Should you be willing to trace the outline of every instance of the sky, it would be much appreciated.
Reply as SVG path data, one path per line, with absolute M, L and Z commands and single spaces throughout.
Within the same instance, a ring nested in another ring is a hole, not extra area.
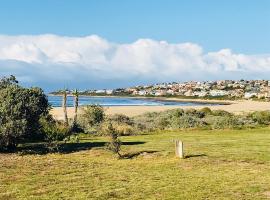
M 36 85 L 42 87 L 46 90 L 52 90 L 63 87 L 77 88 L 84 89 L 125 87 L 140 84 L 145 84 L 168 81 L 206 80 L 229 79 L 269 79 L 270 71 L 270 0 L 228 0 L 224 1 L 208 0 L 83 0 L 70 1 L 64 0 L 24 0 L 0 0 L 0 76 L 16 75 L 22 84 L 28 86 Z

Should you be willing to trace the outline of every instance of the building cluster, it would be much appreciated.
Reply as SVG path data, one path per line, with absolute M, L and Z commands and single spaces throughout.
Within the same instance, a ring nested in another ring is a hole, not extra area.
M 245 99 L 254 98 L 260 98 L 258 99 L 266 98 L 270 98 L 270 81 L 266 80 L 237 80 L 239 81 L 231 80 L 220 80 L 218 81 L 206 81 L 202 82 L 196 81 L 192 81 L 180 83 L 175 82 L 169 83 L 163 83 L 151 85 L 136 86 L 134 87 L 113 89 L 93 90 L 88 90 L 80 91 L 81 94 L 90 95 L 121 95 L 144 96 L 171 96 L 194 97 L 198 97 L 202 98 L 207 97 L 216 97 L 239 98 L 247 98 Z
M 264 80 L 241 80 L 237 81 L 231 80 L 222 80 L 218 81 L 203 81 L 205 82 L 194 81 L 179 83 L 174 82 L 172 83 L 166 83 L 144 86 L 138 86 L 124 89 L 124 91 L 133 95 L 145 96 L 149 95 L 154 96 L 175 96 L 198 97 L 218 97 L 241 98 L 270 98 L 270 81 Z

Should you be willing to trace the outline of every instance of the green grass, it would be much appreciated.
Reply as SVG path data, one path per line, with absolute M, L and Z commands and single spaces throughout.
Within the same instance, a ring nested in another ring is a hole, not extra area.
M 153 134 L 136 136 L 122 137 L 123 144 L 122 153 L 130 159 L 118 159 L 104 149 L 104 143 L 108 139 L 101 137 L 96 138 L 84 136 L 81 141 L 83 144 L 71 146 L 76 152 L 71 153 L 34 155 L 8 154 L 0 154 L 0 199 L 131 199 L 239 199 L 265 199 L 270 198 L 270 128 L 249 130 L 227 130 L 213 131 L 205 130 L 161 132 Z M 184 140 L 186 159 L 181 160 L 174 156 L 174 139 L 180 139 Z M 79 151 L 79 148 L 88 149 Z

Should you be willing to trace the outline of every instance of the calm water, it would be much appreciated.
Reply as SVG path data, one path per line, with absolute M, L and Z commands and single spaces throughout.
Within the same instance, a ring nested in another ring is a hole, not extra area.
M 98 104 L 104 106 L 138 106 L 142 105 L 151 106 L 167 106 L 171 105 L 188 106 L 193 106 L 206 105 L 204 106 L 219 105 L 217 104 L 209 104 L 193 102 L 185 102 L 169 101 L 165 101 L 150 99 L 131 98 L 119 97 L 96 97 L 83 96 L 79 97 L 79 105 L 83 105 Z M 62 103 L 62 96 L 49 96 L 49 100 L 50 104 L 54 107 L 61 107 Z M 67 104 L 69 107 L 73 106 L 73 97 L 68 95 L 67 100 Z

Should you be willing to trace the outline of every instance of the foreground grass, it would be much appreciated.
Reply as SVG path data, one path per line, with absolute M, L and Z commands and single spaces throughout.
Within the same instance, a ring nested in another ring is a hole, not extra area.
M 72 153 L 36 155 L 0 154 L 0 199 L 265 199 L 270 198 L 270 129 L 264 129 L 225 131 L 181 131 L 157 133 L 149 135 L 132 136 L 121 138 L 124 143 L 122 151 L 128 159 L 117 159 L 109 152 L 103 149 L 106 138 L 83 137 L 79 146 L 86 150 L 77 151 Z M 173 139 L 180 139 L 184 141 L 187 159 L 182 160 L 175 158 Z

